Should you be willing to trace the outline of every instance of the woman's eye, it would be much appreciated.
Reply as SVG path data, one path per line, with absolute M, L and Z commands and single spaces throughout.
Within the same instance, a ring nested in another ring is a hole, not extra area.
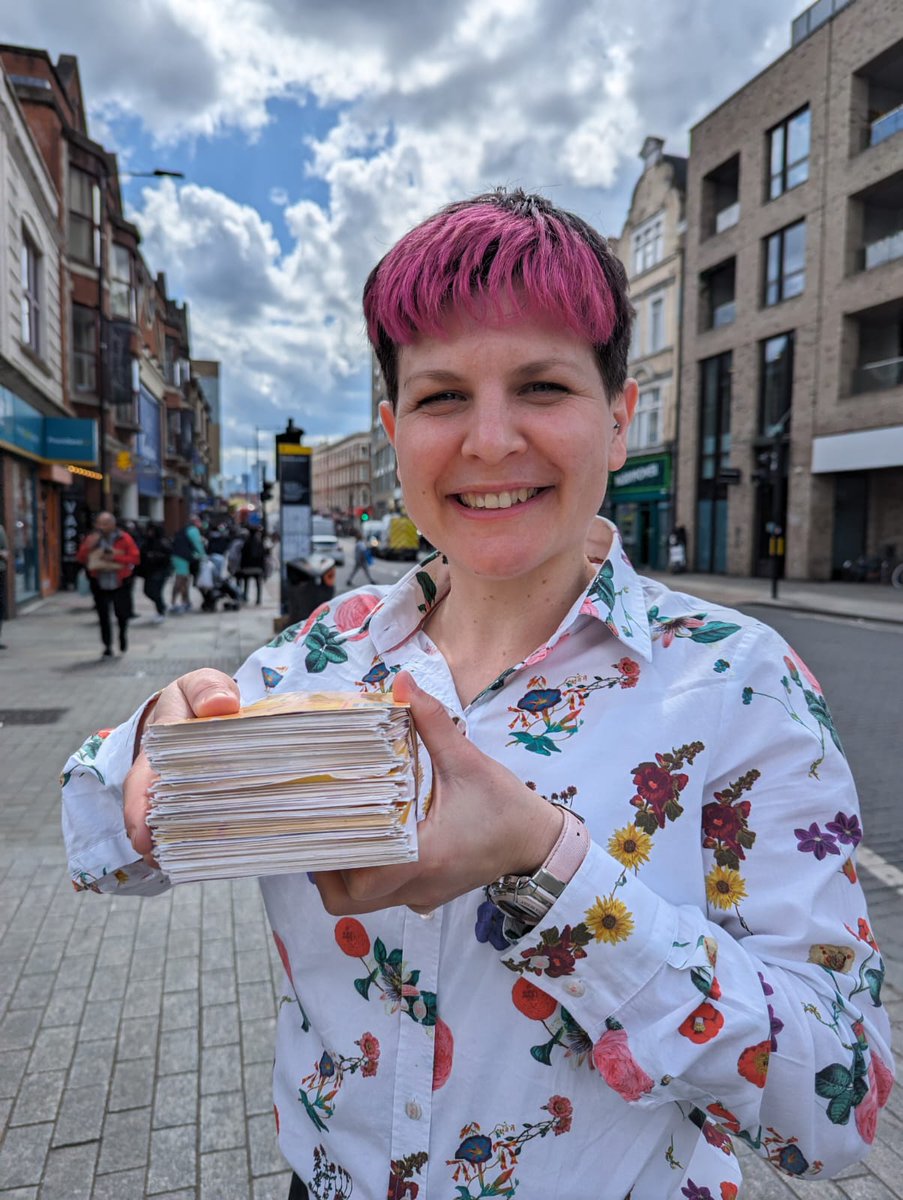
M 530 394 L 540 395 L 546 393 L 562 393 L 568 391 L 565 387 L 559 384 L 549 381 L 538 381 L 528 384 L 525 390 Z
M 461 393 L 453 391 L 446 391 L 427 396 L 421 399 L 418 403 L 418 407 L 447 403 L 452 403 L 461 399 Z

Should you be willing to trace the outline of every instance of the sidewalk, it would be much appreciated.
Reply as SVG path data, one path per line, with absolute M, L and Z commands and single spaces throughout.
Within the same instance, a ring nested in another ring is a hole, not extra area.
M 91 731 L 123 720 L 151 692 L 181 673 L 208 664 L 232 672 L 243 658 L 271 635 L 276 586 L 271 580 L 263 607 L 213 615 L 193 613 L 151 626 L 147 602 L 140 596 L 128 655 L 102 661 L 96 623 L 89 599 L 71 593 L 54 596 L 3 628 L 8 649 L 0 654 L 0 1141 L 0 1200 L 287 1200 L 289 1174 L 275 1144 L 269 1084 L 274 1023 L 283 976 L 253 881 L 183 886 L 161 897 L 145 900 L 74 894 L 68 881 L 59 830 L 58 773 L 67 754 Z M 893 1094 L 867 1166 L 853 1168 L 836 1183 L 797 1183 L 743 1150 L 748 1180 L 743 1200 L 903 1200 L 903 1087 Z M 679 585 L 733 603 L 759 603 L 765 583 L 684 576 Z M 859 589 L 851 602 L 866 616 L 867 593 L 898 594 L 865 585 L 790 585 L 786 588 Z M 884 997 L 902 1044 L 903 993 L 886 986 Z

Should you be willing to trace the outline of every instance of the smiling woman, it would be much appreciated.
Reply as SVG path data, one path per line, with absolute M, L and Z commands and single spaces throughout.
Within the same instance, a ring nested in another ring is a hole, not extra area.
M 852 859 L 862 836 L 853 784 L 823 694 L 779 636 L 743 615 L 674 592 L 633 572 L 614 527 L 596 520 L 609 472 L 623 463 L 637 386 L 625 376 L 631 316 L 623 270 L 595 230 L 538 196 L 499 191 L 448 207 L 409 233 L 372 272 L 364 295 L 368 326 L 388 387 L 380 415 L 393 442 L 407 510 L 438 551 L 390 588 L 371 586 L 327 606 L 253 655 L 232 679 L 211 670 L 185 676 L 65 766 L 63 795 L 72 875 L 81 888 L 152 892 L 169 884 L 155 865 L 145 817 L 150 771 L 140 743 L 145 723 L 232 711 L 273 689 L 389 691 L 412 708 L 426 772 L 414 864 L 279 876 L 260 881 L 293 1003 L 280 1006 L 273 1087 L 280 1144 L 295 1173 L 291 1198 L 342 1195 L 564 1197 L 574 1200 L 673 1200 L 736 1197 L 741 1178 L 731 1133 L 794 1176 L 832 1175 L 863 1156 L 892 1083 L 881 961 Z

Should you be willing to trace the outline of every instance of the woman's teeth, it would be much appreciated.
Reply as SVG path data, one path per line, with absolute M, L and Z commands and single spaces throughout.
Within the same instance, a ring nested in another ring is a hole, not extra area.
M 522 488 L 511 491 L 504 491 L 497 493 L 460 493 L 458 499 L 467 507 L 479 509 L 489 509 L 508 508 L 515 504 L 522 503 L 538 494 L 541 488 Z

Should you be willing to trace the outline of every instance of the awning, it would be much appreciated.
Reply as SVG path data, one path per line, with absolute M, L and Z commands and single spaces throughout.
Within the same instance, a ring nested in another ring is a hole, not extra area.
M 903 425 L 893 426 L 821 437 L 813 439 L 811 470 L 813 474 L 845 472 L 903 466 Z

